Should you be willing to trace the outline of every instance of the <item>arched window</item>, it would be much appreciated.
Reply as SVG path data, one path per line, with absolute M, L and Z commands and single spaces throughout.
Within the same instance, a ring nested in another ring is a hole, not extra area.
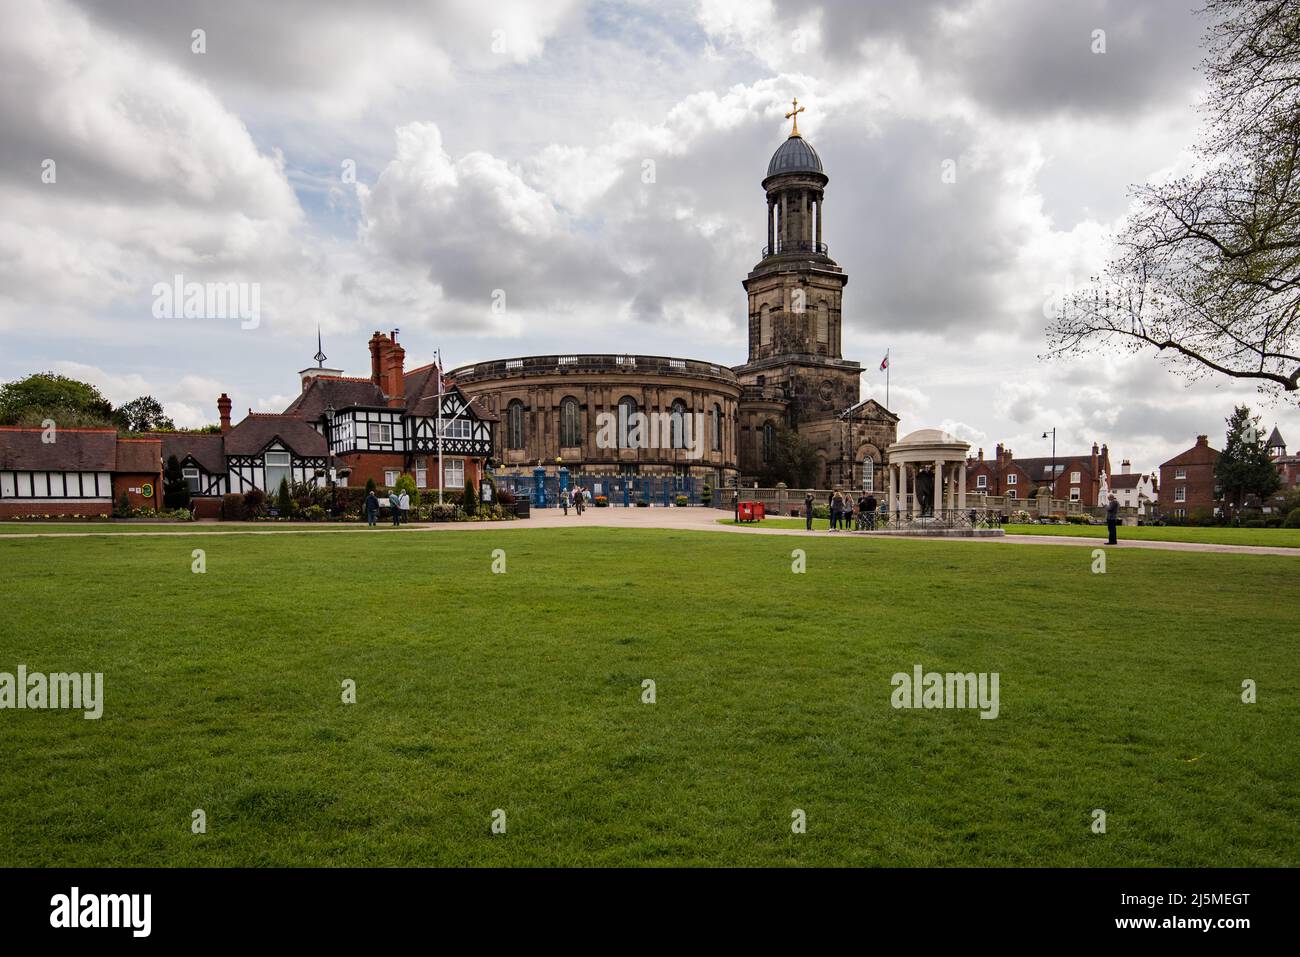
M 874 461 L 870 453 L 864 455 L 863 464 L 863 490 L 870 492 L 874 492 Z
M 624 396 L 619 402 L 618 444 L 620 448 L 629 448 L 636 447 L 635 442 L 637 436 L 644 438 L 642 429 L 633 427 L 633 418 L 638 410 L 637 402 L 632 396 Z
M 829 342 L 829 310 L 825 300 L 822 300 L 817 303 L 816 314 L 816 342 L 824 344 Z
M 772 335 L 772 328 L 769 307 L 765 302 L 760 308 L 759 327 L 760 325 L 760 345 L 766 345 L 771 343 Z
M 716 452 L 720 452 L 722 448 L 722 410 L 720 404 L 715 403 L 713 407 L 712 436 L 712 450 Z
M 762 456 L 762 460 L 764 464 L 770 464 L 773 457 L 775 437 L 775 426 L 773 422 L 767 420 L 763 427 Z
M 682 449 L 686 447 L 686 423 L 687 407 L 684 401 L 678 399 L 673 401 L 670 407 L 671 447 L 675 449 Z
M 571 448 L 581 446 L 580 404 L 577 399 L 572 397 L 567 397 L 561 401 L 560 410 L 560 446 Z
M 524 449 L 524 403 L 516 398 L 507 405 L 507 447 L 511 449 Z

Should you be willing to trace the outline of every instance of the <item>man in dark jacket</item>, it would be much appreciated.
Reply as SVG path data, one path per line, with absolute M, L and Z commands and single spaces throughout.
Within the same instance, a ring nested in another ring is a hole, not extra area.
M 1106 519 L 1108 531 L 1108 544 L 1113 545 L 1117 544 L 1117 538 L 1118 514 L 1119 504 L 1115 496 L 1111 494 L 1108 500 Z
M 860 511 L 864 515 L 867 529 L 875 531 L 876 514 L 878 503 L 873 494 L 868 493 L 864 498 L 860 504 Z
M 806 525 L 806 530 L 812 530 L 813 526 L 813 520 L 814 498 L 812 493 L 808 492 L 805 497 L 804 504 L 804 514 Z
M 376 523 L 379 510 L 379 501 L 373 489 L 369 491 L 365 500 L 365 512 L 368 525 L 374 527 Z

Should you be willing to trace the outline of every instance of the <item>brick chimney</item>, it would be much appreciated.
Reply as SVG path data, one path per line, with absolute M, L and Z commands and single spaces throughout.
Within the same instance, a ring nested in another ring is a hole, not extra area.
M 1100 478 L 1098 468 L 1098 459 L 1099 449 L 1098 444 L 1094 441 L 1091 451 L 1090 462 L 1091 476 L 1094 481 Z
M 1208 436 L 1203 434 L 1197 436 L 1196 441 L 1196 447 L 1208 447 Z
M 1129 459 L 1124 459 L 1121 464 L 1121 468 L 1122 474 L 1127 475 L 1131 474 L 1131 463 Z
M 222 393 L 217 401 L 220 423 L 220 428 L 222 435 L 231 430 L 231 414 L 232 402 L 227 394 Z
M 996 463 L 999 467 L 1002 465 L 1005 453 L 1003 443 L 997 443 L 995 454 L 996 456 Z
M 375 331 L 369 342 L 371 357 L 371 380 L 382 388 L 382 357 L 385 339 L 379 331 Z
M 388 399 L 389 407 L 401 407 L 404 403 L 404 349 L 397 342 L 397 330 L 393 330 L 388 339 L 384 359 L 383 377 L 384 381 L 381 387 Z
M 984 461 L 984 450 L 981 446 L 978 450 L 978 461 Z

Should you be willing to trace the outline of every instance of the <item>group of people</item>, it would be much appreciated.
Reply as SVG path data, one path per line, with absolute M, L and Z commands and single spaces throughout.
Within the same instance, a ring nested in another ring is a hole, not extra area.
M 575 508 L 578 515 L 582 515 L 588 502 L 589 493 L 581 487 L 574 488 L 571 494 L 570 489 L 566 487 L 560 491 L 560 504 L 566 516 L 571 505 Z
M 829 504 L 830 531 L 840 530 L 875 530 L 877 511 L 879 503 L 872 493 L 866 492 L 855 502 L 851 494 L 837 490 L 830 495 Z M 810 491 L 805 497 L 804 510 L 806 529 L 811 530 L 813 526 L 814 498 Z
M 392 489 L 388 496 L 388 502 L 392 515 L 392 526 L 397 527 L 409 521 L 410 498 L 408 493 L 404 490 Z M 376 526 L 381 506 L 380 501 L 374 489 L 370 489 L 365 500 L 365 512 L 368 526 Z

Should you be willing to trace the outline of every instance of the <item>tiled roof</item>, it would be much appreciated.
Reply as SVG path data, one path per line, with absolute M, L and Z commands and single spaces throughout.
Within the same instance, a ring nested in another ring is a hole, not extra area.
M 1112 489 L 1136 489 L 1145 477 L 1143 474 L 1134 474 L 1125 474 L 1111 475 L 1109 478 L 1109 484 Z
M 226 455 L 258 455 L 277 435 L 289 449 L 301 456 L 324 456 L 329 453 L 325 437 L 301 419 L 291 415 L 252 413 L 224 435 L 224 449 Z
M 164 466 L 169 457 L 175 455 L 178 460 L 183 462 L 187 456 L 191 456 L 209 474 L 220 474 L 226 472 L 226 468 L 223 435 L 211 433 L 161 433 L 162 447 L 162 455 Z
M 45 430 L 41 428 L 21 428 L 5 426 L 0 428 L 0 470 L 98 471 L 107 472 L 115 470 L 117 453 L 117 432 L 112 429 L 58 429 L 54 434 L 55 441 L 48 443 L 41 441 Z
M 115 472 L 154 473 L 161 471 L 162 466 L 161 453 L 161 439 L 154 437 L 122 438 L 117 441 Z
M 386 405 L 382 391 L 371 379 L 320 376 L 310 380 L 306 389 L 296 397 L 284 411 L 285 415 L 291 415 L 310 421 L 318 420 L 327 405 L 332 405 L 335 410 L 356 406 L 382 407 Z

